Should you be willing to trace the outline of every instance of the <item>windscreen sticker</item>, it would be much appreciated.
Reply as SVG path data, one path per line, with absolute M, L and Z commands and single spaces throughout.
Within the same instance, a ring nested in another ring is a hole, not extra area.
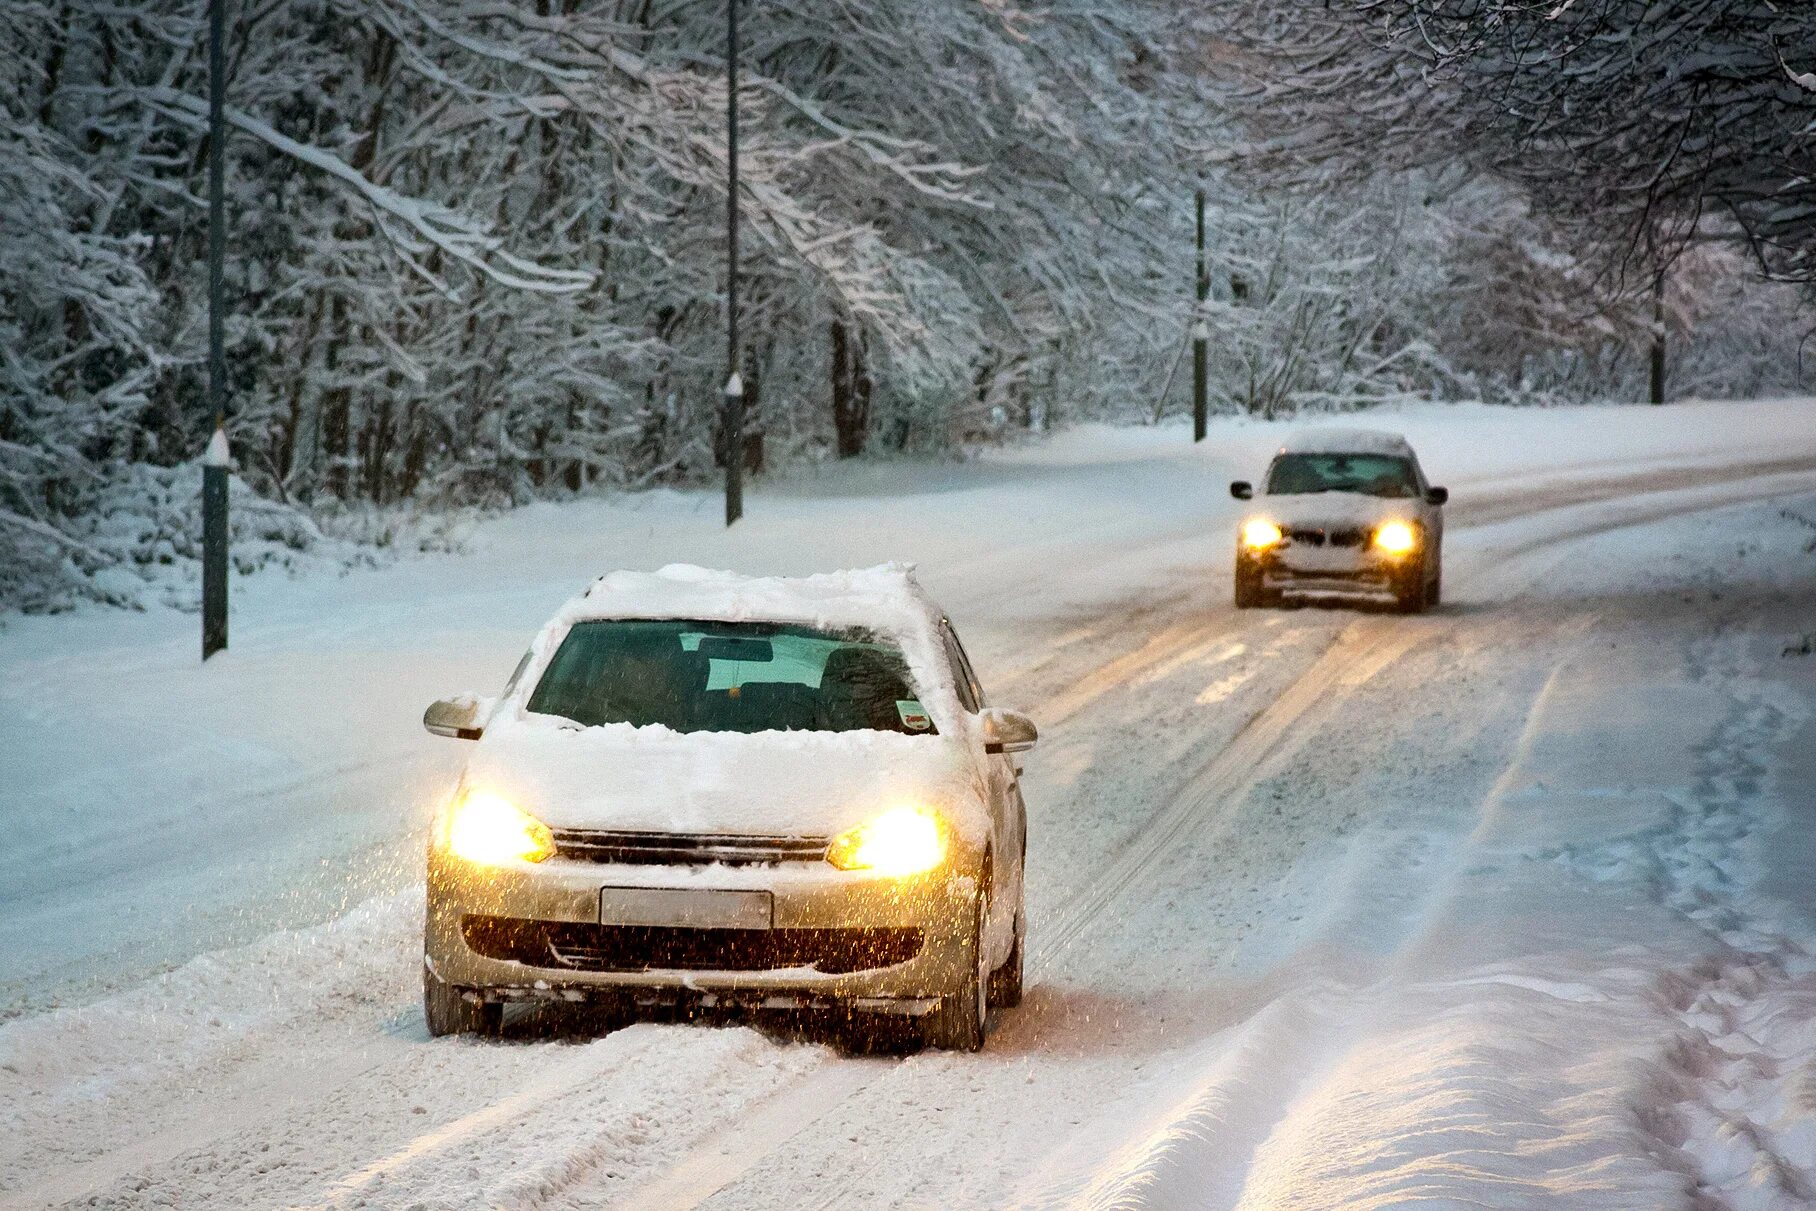
M 896 704 L 899 717 L 903 726 L 910 731 L 922 731 L 930 729 L 932 725 L 930 718 L 918 700 L 897 700 Z

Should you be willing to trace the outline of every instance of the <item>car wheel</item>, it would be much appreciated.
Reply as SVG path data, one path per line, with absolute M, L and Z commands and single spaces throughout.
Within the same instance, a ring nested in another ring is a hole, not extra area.
M 1407 568 L 1395 591 L 1395 607 L 1398 613 L 1411 614 L 1420 612 L 1427 602 L 1428 591 L 1424 559 L 1415 566 Z
M 499 1003 L 470 1000 L 463 995 L 463 989 L 440 980 L 425 965 L 423 979 L 425 1020 L 431 1037 L 465 1034 L 497 1035 L 502 1029 L 503 1006 Z
M 984 896 L 980 893 L 975 903 L 972 926 L 970 932 L 965 976 L 956 991 L 941 998 L 938 1006 L 923 1019 L 923 1037 L 926 1044 L 939 1049 L 975 1052 L 982 1049 L 987 1025 L 988 993 L 991 973 L 987 968 L 987 953 L 984 946 Z
M 850 1012 L 836 1032 L 836 1042 L 849 1054 L 861 1056 L 894 1056 L 912 1052 L 922 1041 L 920 1024 L 913 1019 L 885 1013 Z
M 1024 960 L 1025 913 L 1017 910 L 1012 948 L 1004 963 L 992 972 L 989 980 L 988 1001 L 991 1006 L 1010 1008 L 1018 1007 L 1022 999 Z
M 1427 607 L 1435 607 L 1441 604 L 1442 561 L 1440 555 L 1428 585 L 1425 603 Z
M 1264 588 L 1262 571 L 1258 567 L 1247 566 L 1238 559 L 1234 577 L 1234 604 L 1237 609 L 1261 608 L 1278 604 L 1280 597 L 1278 592 L 1270 592 Z

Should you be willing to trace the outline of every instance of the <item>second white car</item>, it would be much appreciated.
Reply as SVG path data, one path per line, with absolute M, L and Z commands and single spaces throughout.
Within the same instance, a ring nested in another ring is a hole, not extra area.
M 1259 495 L 1246 480 L 1231 483 L 1231 495 L 1252 505 L 1240 521 L 1236 538 L 1234 598 L 1239 609 L 1275 605 L 1288 595 L 1364 598 L 1386 602 L 1403 612 L 1416 612 L 1439 603 L 1442 583 L 1443 512 L 1448 490 L 1430 485 L 1409 443 L 1401 435 L 1364 429 L 1319 428 L 1300 431 L 1280 447 L 1270 464 Z

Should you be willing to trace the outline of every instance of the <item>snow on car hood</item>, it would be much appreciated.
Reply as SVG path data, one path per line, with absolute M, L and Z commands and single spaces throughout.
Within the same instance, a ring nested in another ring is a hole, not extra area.
M 1305 494 L 1269 494 L 1255 501 L 1254 513 L 1280 524 L 1333 527 L 1340 526 L 1370 527 L 1392 519 L 1415 521 L 1421 514 L 1420 502 L 1413 498 L 1386 498 L 1347 492 L 1322 492 Z
M 980 766 L 967 759 L 962 738 L 865 731 L 843 732 L 679 733 L 666 728 L 617 724 L 583 728 L 545 717 L 506 718 L 487 729 L 468 761 L 463 784 L 501 793 L 552 827 L 781 835 L 831 835 L 906 802 L 938 808 L 960 834 L 978 840 L 985 830 Z

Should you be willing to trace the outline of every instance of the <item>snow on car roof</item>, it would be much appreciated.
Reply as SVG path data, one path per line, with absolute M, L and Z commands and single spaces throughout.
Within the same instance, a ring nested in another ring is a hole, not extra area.
M 912 564 L 890 563 L 866 569 L 836 571 L 798 577 L 745 575 L 686 564 L 670 564 L 652 573 L 617 571 L 600 577 L 585 592 L 565 604 L 559 616 L 566 622 L 614 618 L 671 618 L 787 622 L 831 628 L 860 626 L 882 631 L 901 632 L 939 624 L 940 612 L 914 578 Z
M 1290 434 L 1280 447 L 1279 453 L 1373 454 L 1412 457 L 1412 450 L 1403 435 L 1386 431 L 1349 427 L 1326 426 L 1305 428 Z

